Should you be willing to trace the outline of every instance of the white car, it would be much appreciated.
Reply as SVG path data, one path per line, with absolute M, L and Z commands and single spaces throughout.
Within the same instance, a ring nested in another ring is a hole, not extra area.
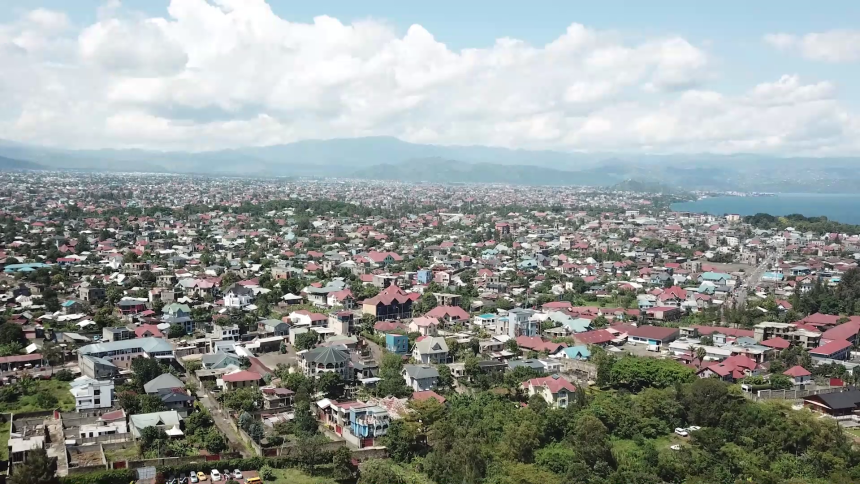
M 217 469 L 213 469 L 211 472 L 211 481 L 220 481 L 221 479 L 221 474 Z
M 243 478 L 243 476 L 240 470 L 239 469 L 235 469 L 233 473 L 233 478 L 238 480 Z
M 681 448 L 680 444 L 670 445 L 670 449 L 674 451 L 679 451 Z
M 675 430 L 675 434 L 676 434 L 683 437 L 687 437 L 689 434 L 686 429 L 682 428 L 676 428 Z
M 698 431 L 701 430 L 701 427 L 697 426 L 691 426 L 686 429 L 690 432 Z

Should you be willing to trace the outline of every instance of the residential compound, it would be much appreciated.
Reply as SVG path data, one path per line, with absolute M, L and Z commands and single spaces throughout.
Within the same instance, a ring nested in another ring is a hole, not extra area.
M 456 390 L 522 376 L 504 392 L 543 398 L 550 407 L 564 408 L 597 376 L 589 359 L 602 351 L 674 360 L 693 368 L 699 377 L 737 382 L 771 378 L 770 366 L 786 349 L 805 350 L 812 364 L 787 366 L 782 373 L 799 390 L 822 384 L 814 365 L 836 365 L 853 371 L 860 321 L 857 316 L 798 312 L 792 304 L 799 296 L 838 286 L 843 275 L 856 268 L 860 234 L 820 234 L 747 225 L 742 218 L 673 212 L 664 198 L 648 193 L 569 187 L 535 190 L 527 187 L 312 180 L 304 181 L 169 176 L 102 175 L 30 173 L 0 173 L 3 280 L 0 287 L 9 318 L 2 324 L 21 327 L 19 354 L 0 357 L 0 378 L 11 378 L 26 370 L 51 378 L 46 344 L 59 348 L 61 361 L 77 376 L 68 386 L 83 424 L 67 432 L 76 439 L 137 439 L 148 425 L 162 428 L 171 439 L 184 439 L 184 421 L 205 403 L 217 410 L 218 398 L 198 399 L 193 387 L 208 395 L 261 395 L 253 418 L 266 428 L 259 444 L 278 442 L 280 423 L 295 418 L 295 400 L 308 394 L 286 385 L 294 372 L 337 386 L 337 397 L 314 396 L 313 415 L 354 448 L 378 446 L 390 424 L 410 411 L 409 400 L 445 400 Z M 123 410 L 114 391 L 135 378 L 131 365 L 138 359 L 154 359 L 164 371 L 138 388 L 157 412 Z M 854 403 L 823 397 L 807 405 L 840 414 Z M 13 459 L 44 443 L 36 438 L 13 441 Z M 123 194 L 101 197 L 106 186 Z

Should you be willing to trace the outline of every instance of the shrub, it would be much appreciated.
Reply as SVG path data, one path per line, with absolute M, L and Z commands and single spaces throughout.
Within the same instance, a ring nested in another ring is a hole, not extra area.
M 71 381 L 75 378 L 73 374 L 70 370 L 66 369 L 61 369 L 63 370 L 58 371 L 54 376 L 55 379 L 66 382 L 67 381 Z
M 106 470 L 83 474 L 74 474 L 62 477 L 60 479 L 61 484 L 127 484 L 136 480 L 136 471 L 129 469 L 116 469 L 114 470 Z

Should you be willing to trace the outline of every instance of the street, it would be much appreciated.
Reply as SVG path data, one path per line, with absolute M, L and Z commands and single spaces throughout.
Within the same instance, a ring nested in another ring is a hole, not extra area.
M 218 404 L 210 399 L 210 397 L 202 390 L 197 390 L 197 396 L 199 401 L 202 406 L 208 410 L 218 428 L 225 436 L 229 442 L 231 449 L 240 452 L 244 458 L 254 456 L 248 451 L 246 446 L 236 431 L 232 427 L 229 422 L 229 417 L 223 413 Z

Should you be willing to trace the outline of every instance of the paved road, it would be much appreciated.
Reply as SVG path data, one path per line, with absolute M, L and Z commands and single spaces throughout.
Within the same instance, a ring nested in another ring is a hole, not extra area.
M 751 272 L 746 275 L 742 280 L 742 284 L 740 288 L 735 291 L 735 299 L 738 306 L 742 305 L 745 301 L 748 295 L 749 290 L 754 288 L 760 281 L 763 275 L 767 270 L 771 263 L 775 261 L 776 257 L 776 253 L 771 253 L 766 257 L 764 261 Z
M 199 401 L 209 412 L 219 430 L 225 435 L 229 442 L 231 448 L 241 453 L 243 457 L 252 457 L 243 441 L 229 423 L 229 417 L 223 413 L 216 402 L 212 401 L 208 395 L 201 390 L 197 390 L 197 396 Z

